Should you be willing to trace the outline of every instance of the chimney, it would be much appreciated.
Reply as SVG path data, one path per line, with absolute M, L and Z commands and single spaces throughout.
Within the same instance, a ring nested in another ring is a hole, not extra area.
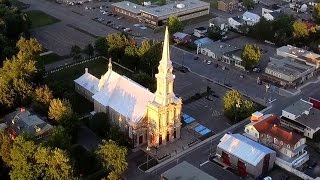
M 275 123 L 273 127 L 277 127 L 277 125 Z
M 25 112 L 26 109 L 23 107 L 21 107 L 20 110 L 20 112 Z
M 85 73 L 88 73 L 88 68 L 85 68 Z

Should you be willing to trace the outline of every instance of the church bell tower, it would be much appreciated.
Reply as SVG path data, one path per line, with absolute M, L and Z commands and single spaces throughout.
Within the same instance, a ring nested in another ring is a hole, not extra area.
M 170 59 L 170 54 L 169 35 L 168 28 L 166 27 L 164 40 L 163 45 L 162 59 L 160 61 L 158 68 L 158 74 L 156 74 L 157 85 L 157 89 L 155 93 L 155 97 L 154 101 L 149 103 L 147 112 L 148 124 L 148 146 L 150 147 L 164 145 L 168 142 L 180 138 L 181 115 L 182 101 L 181 99 L 176 97 L 173 91 L 173 88 L 175 76 L 173 74 L 173 68 L 172 63 Z

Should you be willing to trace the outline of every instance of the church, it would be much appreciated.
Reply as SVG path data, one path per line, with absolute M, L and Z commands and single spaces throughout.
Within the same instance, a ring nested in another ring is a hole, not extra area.
M 165 33 L 162 56 L 158 68 L 158 73 L 155 75 L 157 83 L 157 88 L 155 93 L 150 92 L 149 90 L 137 83 L 127 77 L 121 75 L 112 70 L 112 64 L 109 60 L 108 71 L 99 79 L 88 72 L 87 67 L 84 74 L 74 81 L 76 91 L 90 101 L 94 103 L 94 112 L 104 112 L 108 114 L 109 118 L 113 123 L 118 125 L 128 136 L 134 147 L 143 146 L 147 144 L 148 147 L 159 147 L 180 138 L 182 99 L 176 97 L 173 91 L 174 79 L 172 63 L 170 59 L 170 49 L 168 28 L 166 28 Z

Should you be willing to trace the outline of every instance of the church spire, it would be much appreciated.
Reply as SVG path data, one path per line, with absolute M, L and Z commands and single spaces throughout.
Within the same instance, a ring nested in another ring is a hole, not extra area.
M 170 41 L 169 37 L 168 26 L 166 26 L 165 33 L 164 41 L 163 43 L 163 47 L 162 58 L 160 62 L 160 66 L 158 67 L 163 66 L 164 69 L 167 69 L 171 67 L 172 65 L 172 63 L 170 59 L 170 48 L 169 39 Z
M 113 59 L 109 58 L 108 69 L 108 71 L 112 71 L 112 60 Z

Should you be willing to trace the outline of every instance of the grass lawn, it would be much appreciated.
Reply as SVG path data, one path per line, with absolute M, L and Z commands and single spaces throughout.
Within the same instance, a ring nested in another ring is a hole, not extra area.
M 45 80 L 46 83 L 54 93 L 55 97 L 64 98 L 68 99 L 72 105 L 74 111 L 80 115 L 82 115 L 91 112 L 93 109 L 93 104 L 83 97 L 77 93 L 74 89 L 74 84 L 73 80 L 77 79 L 79 77 L 84 74 L 85 70 L 83 69 L 88 68 L 90 73 L 99 78 L 107 71 L 107 60 L 102 58 L 97 60 L 86 63 L 69 68 L 63 70 L 52 74 L 47 76 Z M 130 78 L 130 75 L 122 69 L 117 66 L 113 63 L 113 70 Z
M 68 56 L 61 56 L 55 53 L 50 53 L 52 54 L 48 54 L 40 57 L 40 60 L 39 58 L 38 62 L 40 65 L 45 65 L 50 64 L 57 61 L 68 58 Z
M 56 18 L 49 15 L 41 11 L 37 10 L 30 10 L 32 11 L 27 11 L 26 13 L 29 18 L 31 22 L 31 28 L 36 28 L 48 25 L 53 24 L 60 21 L 61 20 L 56 19 Z

